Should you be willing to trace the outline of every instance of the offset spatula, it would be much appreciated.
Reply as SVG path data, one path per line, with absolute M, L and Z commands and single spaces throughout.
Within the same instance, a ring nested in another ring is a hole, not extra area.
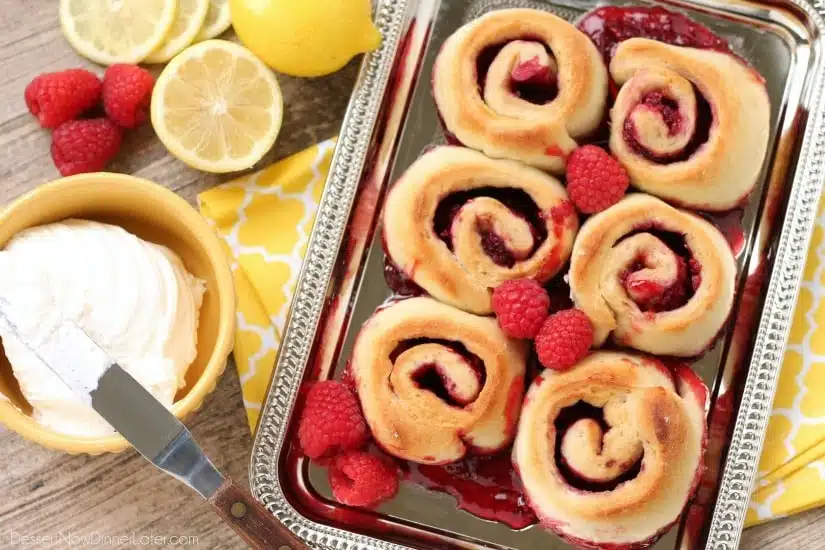
M 250 547 L 258 549 L 295 550 L 309 547 L 250 495 L 217 470 L 194 440 L 187 428 L 121 367 L 84 331 L 74 323 L 65 319 L 57 321 L 53 329 L 37 342 L 26 342 L 13 319 L 13 310 L 5 298 L 0 298 L 0 322 L 5 322 L 10 331 L 70 388 L 84 399 L 90 399 L 90 405 L 145 457 L 157 467 L 181 481 L 199 493 L 244 540 Z M 77 358 L 79 350 L 83 350 L 92 364 L 102 364 L 105 369 L 95 388 L 64 374 L 73 372 L 72 368 L 59 368 L 73 355 Z

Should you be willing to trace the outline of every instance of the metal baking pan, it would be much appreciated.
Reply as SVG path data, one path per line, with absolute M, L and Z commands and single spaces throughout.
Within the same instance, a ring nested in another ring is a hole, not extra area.
M 294 447 L 292 413 L 303 382 L 340 376 L 361 323 L 391 294 L 383 280 L 383 256 L 377 226 L 386 189 L 426 147 L 444 140 L 430 92 L 430 71 L 441 42 L 462 24 L 490 10 L 520 6 L 548 10 L 571 21 L 601 3 L 571 0 L 379 0 L 374 17 L 385 38 L 380 49 L 365 58 L 344 123 L 287 324 L 277 365 L 260 419 L 251 460 L 251 481 L 254 494 L 286 525 L 315 548 L 422 548 L 561 549 L 569 546 L 537 525 L 516 531 L 458 510 L 454 497 L 404 482 L 397 498 L 373 511 L 340 506 L 332 499 L 324 470 L 303 459 Z M 684 13 L 710 27 L 766 77 L 772 105 L 770 146 L 760 181 L 742 215 L 743 244 L 738 260 L 737 298 L 727 331 L 715 347 L 693 365 L 711 389 L 713 400 L 708 413 L 710 439 L 706 461 L 708 469 L 696 498 L 683 515 L 681 523 L 656 544 L 655 549 L 734 549 L 738 543 L 767 424 L 821 190 L 825 157 L 825 126 L 823 44 L 825 3 L 802 0 L 665 0 L 660 5 Z M 645 4 L 618 0 L 612 4 Z

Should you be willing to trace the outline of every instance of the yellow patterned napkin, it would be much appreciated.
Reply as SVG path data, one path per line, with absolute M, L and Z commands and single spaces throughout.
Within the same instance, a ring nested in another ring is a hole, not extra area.
M 755 490 L 751 500 L 746 525 L 752 525 L 825 505 L 825 196 L 819 206 L 815 230 L 809 250 L 798 304 L 795 313 L 792 328 L 758 473 Z
M 258 172 L 219 186 L 199 195 L 198 200 L 201 213 L 217 230 L 228 247 L 237 294 L 237 323 L 234 353 L 250 428 L 254 430 L 276 359 L 286 317 L 334 150 L 334 140 L 327 140 Z
M 198 196 L 201 212 L 219 232 L 230 251 L 238 298 L 236 344 L 234 352 L 250 426 L 254 429 L 275 361 L 287 312 L 334 149 L 334 141 L 329 140 L 279 162 L 264 170 L 217 187 Z M 747 522 L 751 525 L 825 504 L 825 341 L 825 203 L 823 199 L 810 251 L 785 362 Z

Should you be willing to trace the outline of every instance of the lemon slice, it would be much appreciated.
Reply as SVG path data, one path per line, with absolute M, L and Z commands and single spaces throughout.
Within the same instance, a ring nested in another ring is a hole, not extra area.
M 210 0 L 177 0 L 177 10 L 174 22 L 164 40 L 159 47 L 144 58 L 145 63 L 164 63 L 179 53 L 194 41 L 204 22 L 209 8 Z
M 82 55 L 95 62 L 105 65 L 117 63 L 137 63 L 141 61 L 161 44 L 173 23 L 177 6 L 177 0 L 60 0 L 59 17 L 64 34 L 72 46 Z
M 197 41 L 207 40 L 218 36 L 227 30 L 231 24 L 231 17 L 230 13 L 229 0 L 209 0 L 209 8 L 204 23 L 195 39 Z
M 282 122 L 283 102 L 281 91 L 275 76 L 267 66 L 243 46 L 223 40 L 208 40 L 189 47 L 173 59 L 158 77 L 153 91 L 151 105 L 151 120 L 158 137 L 172 154 L 190 166 L 207 172 L 222 173 L 250 168 L 262 158 L 273 146 Z

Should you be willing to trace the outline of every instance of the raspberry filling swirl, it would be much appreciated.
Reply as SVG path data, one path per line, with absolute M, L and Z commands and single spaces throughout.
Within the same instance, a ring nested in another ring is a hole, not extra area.
M 610 74 L 621 88 L 611 111 L 610 150 L 627 169 L 632 186 L 675 203 L 696 209 L 719 211 L 734 208 L 746 199 L 759 177 L 769 138 L 770 104 L 764 81 L 760 75 L 738 58 L 728 53 L 670 45 L 643 38 L 632 38 L 619 44 L 610 63 Z
M 669 161 L 686 160 L 707 138 L 707 104 L 703 110 L 705 117 L 702 128 L 698 128 L 697 95 L 690 82 L 676 74 L 668 71 L 643 70 L 638 73 L 637 77 L 626 83 L 623 89 L 623 103 L 628 104 L 628 111 L 624 118 L 622 129 L 622 137 L 634 152 L 655 162 L 664 163 Z
M 365 417 L 375 440 L 385 451 L 400 458 L 426 464 L 442 464 L 459 460 L 469 452 L 492 453 L 509 445 L 513 439 L 524 388 L 524 379 L 528 349 L 526 343 L 507 338 L 492 318 L 475 316 L 425 297 L 418 297 L 399 301 L 379 310 L 363 326 L 356 340 L 352 358 L 352 373 Z
M 463 407 L 473 403 L 477 398 L 485 382 L 486 374 L 481 360 L 458 341 L 422 338 L 403 342 L 389 355 L 395 367 L 390 376 L 390 384 L 400 398 L 411 398 L 422 389 L 428 391 L 450 406 Z
M 479 79 L 483 84 L 483 99 L 490 108 L 503 115 L 520 116 L 524 114 L 525 102 L 534 105 L 543 105 L 551 102 L 558 93 L 558 67 L 554 57 L 541 42 L 525 40 L 515 40 L 501 47 L 494 46 L 482 52 L 477 65 Z M 485 67 L 485 58 L 492 55 L 492 61 Z
M 520 189 L 487 187 L 455 192 L 442 199 L 436 210 L 433 226 L 433 230 L 457 257 L 466 257 L 482 253 L 498 266 L 512 268 L 516 263 L 529 258 L 546 239 L 549 232 L 541 213 L 529 194 Z
M 525 400 L 514 446 L 514 463 L 521 476 L 529 502 L 544 526 L 571 543 L 587 548 L 644 547 L 652 543 L 672 525 L 695 490 L 702 473 L 706 434 L 704 421 L 708 390 L 699 377 L 686 366 L 678 366 L 672 372 L 655 359 L 618 352 L 594 352 L 570 370 L 563 372 L 546 370 L 533 382 Z
M 400 273 L 436 299 L 473 313 L 488 314 L 492 312 L 491 290 L 507 279 L 529 278 L 543 282 L 555 275 L 568 259 L 578 227 L 578 218 L 562 185 L 552 177 L 537 170 L 512 161 L 494 160 L 472 150 L 456 147 L 438 147 L 416 160 L 391 189 L 385 205 L 383 224 L 384 248 L 393 265 L 394 279 Z
M 724 236 L 710 223 L 688 212 L 679 210 L 649 195 L 633 194 L 606 210 L 590 218 L 583 226 L 574 246 L 569 277 L 572 297 L 577 306 L 583 310 L 593 324 L 595 345 L 602 345 L 610 335 L 616 343 L 658 355 L 696 356 L 710 347 L 727 319 L 732 306 L 736 271 L 734 256 Z
M 609 263 L 603 272 L 602 285 L 610 295 L 620 287 L 641 311 L 654 313 L 670 311 L 683 307 L 694 294 L 701 282 L 701 267 L 696 260 L 692 258 L 682 236 L 676 233 L 663 231 L 654 225 L 649 227 L 639 226 L 638 232 L 626 238 L 615 245 L 612 251 Z
M 576 140 L 594 132 L 602 122 L 607 96 L 607 72 L 596 48 L 588 38 L 565 20 L 546 12 L 528 9 L 505 9 L 491 12 L 463 26 L 446 40 L 436 60 L 433 72 L 433 94 L 445 129 L 459 142 L 493 157 L 514 159 L 556 173 L 563 173 L 567 157 L 577 145 Z

